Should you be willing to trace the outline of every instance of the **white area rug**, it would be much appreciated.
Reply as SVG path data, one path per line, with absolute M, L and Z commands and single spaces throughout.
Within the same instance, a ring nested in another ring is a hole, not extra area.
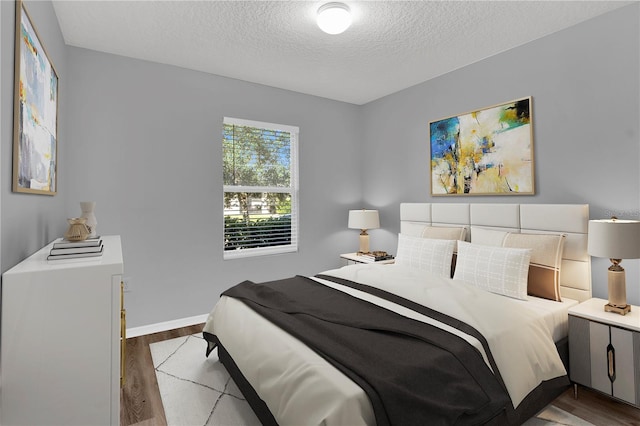
M 151 344 L 150 347 L 166 418 L 169 426 L 245 426 L 261 425 L 259 421 L 224 367 L 217 358 L 217 350 L 213 351 L 207 359 L 205 355 L 206 342 L 200 334 L 196 334 Z M 570 414 L 553 406 L 550 406 L 535 418 L 526 421 L 525 426 L 593 426 L 592 424 Z
M 259 421 L 224 367 L 217 358 L 217 350 L 211 353 L 209 357 L 205 359 L 206 342 L 200 334 L 158 342 L 150 345 L 151 353 L 168 426 L 238 425 L 260 425 Z

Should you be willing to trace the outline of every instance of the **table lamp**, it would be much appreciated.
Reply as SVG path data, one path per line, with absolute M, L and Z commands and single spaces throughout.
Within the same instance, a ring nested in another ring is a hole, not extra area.
M 630 220 L 622 220 L 615 218 L 600 220 L 590 220 L 588 228 L 588 253 L 593 256 L 609 258 L 613 264 L 608 268 L 608 302 L 603 309 L 608 312 L 614 312 L 624 315 L 632 310 L 626 301 L 626 291 L 625 272 L 620 264 L 622 259 L 631 259 L 640 258 L 640 221 Z
M 370 210 L 363 209 L 359 210 L 350 210 L 349 212 L 348 227 L 354 229 L 361 229 L 360 238 L 359 253 L 369 253 L 369 236 L 367 233 L 367 229 L 375 229 L 380 227 L 378 211 L 376 210 Z

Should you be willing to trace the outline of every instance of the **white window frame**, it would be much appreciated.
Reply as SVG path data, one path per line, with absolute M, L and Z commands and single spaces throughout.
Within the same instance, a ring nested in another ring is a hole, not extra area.
M 223 185 L 223 199 L 225 193 L 229 192 L 272 193 L 289 193 L 291 196 L 291 244 L 285 245 L 235 250 L 224 250 L 224 241 L 223 244 L 223 260 L 296 252 L 298 251 L 299 222 L 299 209 L 298 204 L 299 192 L 298 149 L 299 127 L 242 119 L 227 117 L 223 117 L 223 125 L 232 125 L 253 127 L 258 128 L 284 131 L 290 133 L 290 188 L 276 187 L 232 185 Z M 223 236 L 224 234 L 224 223 L 225 217 L 223 212 L 222 223 L 223 221 Z

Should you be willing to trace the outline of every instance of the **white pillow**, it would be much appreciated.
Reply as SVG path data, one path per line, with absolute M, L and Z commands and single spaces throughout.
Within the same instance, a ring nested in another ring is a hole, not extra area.
M 531 249 L 520 249 L 486 246 L 459 241 L 456 269 L 453 279 L 461 280 L 488 291 L 514 298 L 526 300 L 527 292 L 527 283 L 529 264 L 531 253 Z
M 459 227 L 428 226 L 423 229 L 422 234 L 423 238 L 439 239 L 448 240 L 460 240 L 464 241 L 467 229 L 463 226 Z
M 501 247 L 508 233 L 504 231 L 494 230 L 478 227 L 471 227 L 471 241 L 473 244 L 477 244 L 489 246 L 497 246 Z
M 453 252 L 456 241 L 452 240 L 429 239 L 399 234 L 397 254 L 395 258 L 395 264 L 406 266 L 432 272 L 439 276 L 450 278 L 451 265 Z
M 560 287 L 560 277 L 565 238 L 565 235 L 559 234 L 542 234 L 508 233 L 503 243 L 503 247 L 514 248 L 527 248 L 532 249 L 528 277 L 528 294 L 535 296 L 557 301 L 561 302 Z
M 452 227 L 428 226 L 423 229 L 421 237 L 425 238 L 447 240 L 458 240 L 465 241 L 465 237 L 467 232 L 467 227 Z M 454 253 L 457 252 L 457 243 L 454 247 Z

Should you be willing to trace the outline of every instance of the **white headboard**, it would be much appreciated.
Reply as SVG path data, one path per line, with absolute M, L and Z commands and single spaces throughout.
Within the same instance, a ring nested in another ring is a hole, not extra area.
M 587 251 L 587 236 L 589 216 L 589 206 L 585 204 L 481 204 L 456 203 L 401 203 L 401 233 L 420 236 L 424 226 L 467 226 L 471 231 L 466 233 L 468 241 L 473 234 L 473 229 L 479 227 L 513 232 L 566 234 L 560 279 L 561 296 L 580 301 L 591 299 L 591 259 Z

